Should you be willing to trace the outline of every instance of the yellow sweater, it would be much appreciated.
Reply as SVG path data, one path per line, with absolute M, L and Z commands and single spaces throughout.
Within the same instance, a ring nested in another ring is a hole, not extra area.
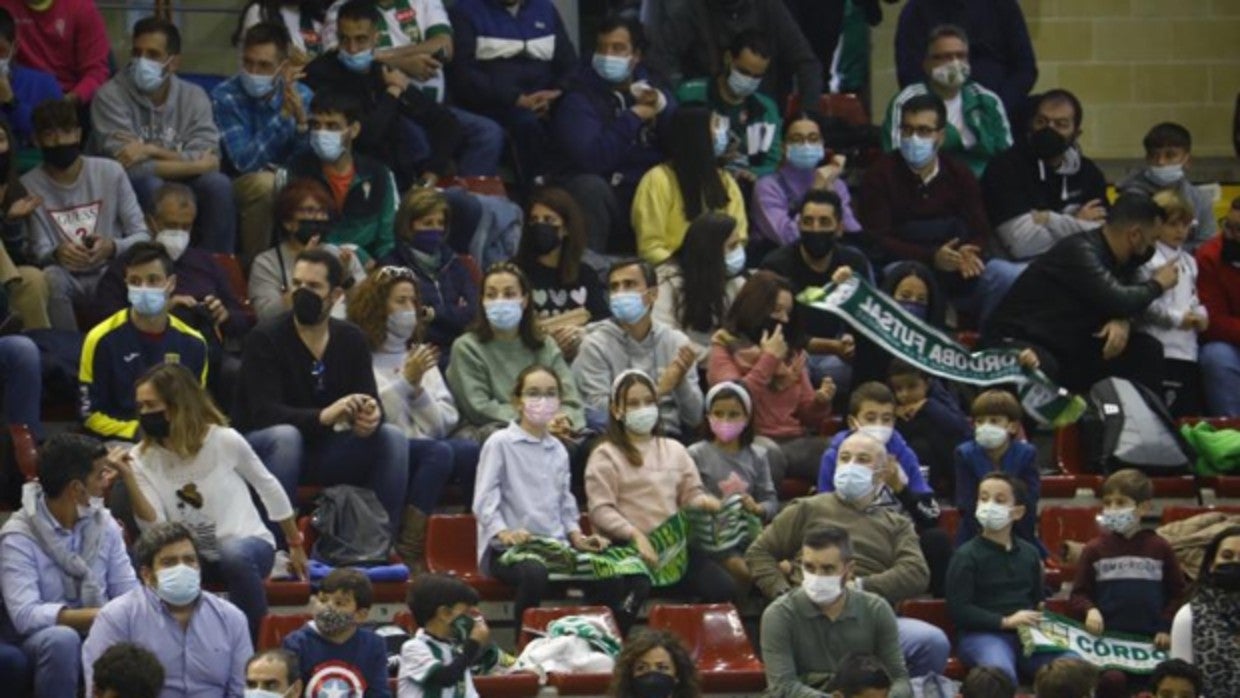
M 681 246 L 690 223 L 686 218 L 683 198 L 677 178 L 669 165 L 663 164 L 652 169 L 643 176 L 637 188 L 631 212 L 632 225 L 636 235 L 637 250 L 640 257 L 653 264 L 660 264 L 677 252 Z M 747 241 L 747 219 L 744 201 L 738 186 L 732 177 L 723 170 L 718 171 L 723 179 L 729 202 L 722 211 L 737 220 L 740 236 Z

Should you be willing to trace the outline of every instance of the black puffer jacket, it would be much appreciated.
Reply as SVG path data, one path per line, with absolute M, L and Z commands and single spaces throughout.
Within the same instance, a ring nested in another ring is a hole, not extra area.
M 983 331 L 987 344 L 1006 338 L 1033 342 L 1064 358 L 1090 343 L 1092 335 L 1110 320 L 1135 317 L 1164 292 L 1156 281 L 1135 281 L 1135 269 L 1121 267 L 1106 242 L 1101 229 L 1077 234 L 1061 240 L 1030 264 L 997 307 Z

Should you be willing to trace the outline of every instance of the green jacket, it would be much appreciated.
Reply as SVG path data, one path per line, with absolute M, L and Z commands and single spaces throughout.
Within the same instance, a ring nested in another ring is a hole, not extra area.
M 338 246 L 348 244 L 357 245 L 357 255 L 362 264 L 385 257 L 395 246 L 394 221 L 399 199 L 396 182 L 390 169 L 378 161 L 361 154 L 353 152 L 355 174 L 347 192 L 343 209 L 333 221 L 326 241 Z M 293 160 L 288 169 L 288 180 L 305 177 L 317 180 L 330 192 L 331 188 L 324 173 L 321 161 L 312 153 L 304 153 Z
M 775 172 L 783 158 L 781 112 L 772 99 L 762 93 L 755 93 L 738 105 L 727 104 L 719 93 L 718 82 L 713 78 L 698 78 L 682 83 L 676 93 L 677 101 L 682 105 L 695 102 L 707 104 L 716 114 L 729 119 L 731 147 L 735 149 L 736 157 L 726 162 L 724 166 L 728 171 L 747 170 L 760 177 Z
M 966 150 L 960 132 L 949 123 L 946 128 L 945 139 L 940 151 L 953 154 L 968 165 L 976 177 L 981 177 L 990 159 L 1011 147 L 1013 143 L 1010 127 L 1003 104 L 998 95 L 978 83 L 971 81 L 962 86 L 961 93 L 963 117 L 977 140 L 972 147 Z M 923 82 L 909 85 L 894 97 L 887 110 L 882 130 L 882 146 L 885 151 L 895 150 L 900 142 L 899 129 L 902 106 L 912 97 L 927 94 L 929 90 L 928 83 Z
M 540 364 L 553 370 L 560 379 L 561 410 L 568 415 L 575 429 L 583 429 L 586 423 L 574 376 L 555 342 L 548 336 L 538 351 L 531 351 L 518 339 L 504 340 L 496 339 L 483 343 L 472 330 L 461 335 L 453 344 L 446 379 L 460 413 L 462 423 L 477 426 L 510 422 L 519 416 L 512 399 L 517 377 L 524 369 L 533 364 Z

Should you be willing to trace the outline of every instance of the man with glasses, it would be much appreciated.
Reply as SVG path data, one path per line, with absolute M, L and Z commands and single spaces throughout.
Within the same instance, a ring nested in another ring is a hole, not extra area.
M 955 299 L 963 299 L 976 293 L 977 283 L 986 267 L 981 254 L 989 242 L 990 228 L 982 204 L 978 182 L 968 168 L 954 158 L 940 156 L 939 151 L 946 137 L 946 108 L 935 94 L 920 94 L 903 103 L 899 118 L 899 147 L 897 152 L 886 153 L 866 171 L 861 188 L 865 193 L 858 211 L 862 226 L 878 243 L 887 263 L 914 260 L 932 267 L 948 295 Z
M 1199 269 L 1198 282 L 1198 294 L 1209 314 L 1209 326 L 1199 339 L 1202 343 L 1199 356 L 1207 400 L 1211 414 L 1218 416 L 1240 416 L 1240 196 L 1232 201 L 1226 217 L 1219 221 L 1220 234 L 1206 242 L 1196 252 Z
M 402 432 L 393 425 L 384 424 L 367 342 L 357 326 L 330 317 L 331 308 L 343 298 L 343 269 L 337 257 L 323 249 L 306 249 L 297 256 L 291 281 L 293 309 L 259 325 L 246 337 L 234 418 L 235 423 L 294 503 L 298 484 L 332 485 L 351 484 L 372 489 L 385 509 L 393 535 L 401 520 L 408 475 L 408 444 Z
M 934 94 L 945 103 L 947 122 L 941 145 L 942 150 L 961 158 L 978 178 L 983 174 L 990 159 L 1012 146 L 1011 131 L 1003 103 L 998 95 L 970 78 L 969 41 L 963 29 L 952 25 L 942 25 L 932 29 L 922 65 L 926 80 L 909 85 L 894 97 L 888 108 L 882 131 L 883 149 L 891 151 L 901 144 L 901 115 L 907 102 L 917 96 Z
M 215 118 L 220 130 L 220 137 L 226 168 L 238 175 L 233 184 L 240 215 L 240 249 L 247 266 L 261 252 L 270 246 L 276 169 L 287 164 L 297 150 L 308 145 L 308 107 L 312 98 L 311 90 L 297 81 L 298 71 L 288 61 L 290 41 L 288 30 L 281 24 L 259 23 L 247 29 L 242 40 L 241 71 L 216 87 L 211 94 Z
M 836 491 L 794 501 L 773 520 L 745 554 L 754 583 L 765 597 L 780 605 L 780 599 L 799 588 L 818 594 L 829 620 L 838 597 L 828 600 L 826 592 L 835 583 L 815 579 L 815 575 L 836 577 L 841 587 L 876 595 L 893 608 L 904 600 L 926 593 L 929 582 L 929 570 L 910 520 L 893 510 L 871 506 L 879 493 L 879 472 L 889 458 L 883 445 L 866 434 L 855 433 L 842 441 L 838 450 L 835 474 Z M 909 671 L 900 675 L 923 676 L 931 672 L 943 674 L 951 647 L 943 631 L 923 621 L 900 617 L 896 620 L 900 652 Z M 849 532 L 848 551 L 841 542 L 804 547 L 808 533 L 825 520 Z M 783 667 L 777 660 L 775 669 L 767 673 L 770 680 L 788 680 L 787 664 L 791 658 L 785 657 Z M 808 594 L 797 593 L 787 604 L 809 603 Z M 776 619 L 763 618 L 764 654 L 767 649 L 766 629 Z M 787 636 L 769 645 L 778 652 L 788 644 Z M 820 555 L 817 550 L 836 547 L 839 555 Z M 882 654 L 890 648 L 875 646 L 858 648 Z M 814 647 L 796 650 L 798 656 L 822 649 Z
M 202 205 L 196 238 L 201 246 L 213 252 L 233 253 L 236 241 L 236 213 L 231 181 L 220 171 L 219 136 L 207 94 L 201 87 L 182 80 L 176 75 L 181 63 L 181 35 L 175 24 L 151 16 L 134 24 L 130 64 L 99 90 L 91 104 L 91 151 L 119 162 L 126 169 L 143 210 L 152 210 L 154 194 L 165 180 L 182 181 L 191 186 Z

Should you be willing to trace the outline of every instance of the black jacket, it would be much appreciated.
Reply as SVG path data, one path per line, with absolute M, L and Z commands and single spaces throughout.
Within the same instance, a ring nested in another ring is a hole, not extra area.
M 1071 354 L 1088 346 L 1094 334 L 1109 320 L 1135 317 L 1164 292 L 1162 287 L 1153 280 L 1138 282 L 1134 280 L 1136 269 L 1121 267 L 1107 244 L 1101 229 L 1076 234 L 1059 241 L 1052 248 L 1030 263 L 995 310 L 984 328 L 984 339 L 988 344 L 1003 339 L 1016 339 L 1040 345 L 1062 359 L 1070 359 Z
M 1091 159 L 1082 156 L 1080 169 L 1073 175 L 1058 175 L 1051 168 L 1042 166 L 1025 138 L 1020 138 L 1014 146 L 991 160 L 981 180 L 982 192 L 990 221 L 996 226 L 1034 210 L 1042 210 L 1062 213 L 1068 206 L 1081 205 L 1095 199 L 1107 202 L 1105 177 Z
M 401 191 L 405 191 L 416 179 L 419 169 L 441 175 L 448 174 L 453 155 L 461 140 L 459 124 L 449 110 L 411 83 L 398 99 L 387 92 L 380 63 L 375 62 L 365 76 L 351 71 L 340 62 L 337 51 L 333 50 L 319 56 L 307 66 L 304 83 L 316 93 L 329 92 L 348 95 L 357 100 L 361 109 L 361 131 L 354 145 L 355 151 L 368 155 L 382 162 L 392 170 Z M 402 118 L 411 120 L 424 129 L 431 149 L 429 160 L 415 164 Z

